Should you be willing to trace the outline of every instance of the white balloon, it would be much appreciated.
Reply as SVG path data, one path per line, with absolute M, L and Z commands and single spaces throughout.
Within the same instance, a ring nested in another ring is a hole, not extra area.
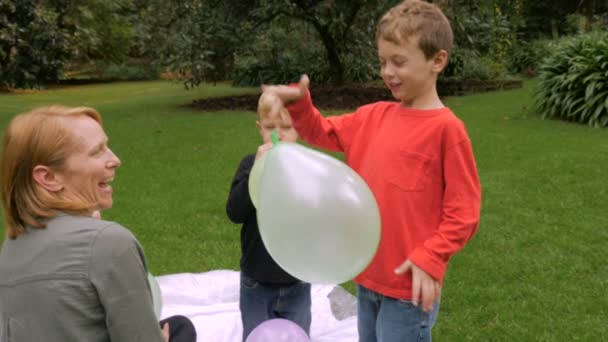
M 263 173 L 266 156 L 264 153 L 259 159 L 255 160 L 254 164 L 250 172 L 248 182 L 249 194 L 254 207 L 258 208 L 259 191 L 262 173 Z
M 295 277 L 307 282 L 325 284 L 335 284 L 347 281 L 359 274 L 369 263 L 375 254 L 380 238 L 380 216 L 376 201 L 368 186 L 358 174 L 344 163 L 330 156 L 295 143 L 281 143 L 268 152 L 260 182 L 258 205 L 258 224 L 263 241 L 272 258 L 286 271 Z
M 162 295 L 160 287 L 156 279 L 152 274 L 148 273 L 148 281 L 151 289 L 153 302 L 153 306 L 154 312 L 158 320 L 160 320 L 160 318 L 162 307 Z

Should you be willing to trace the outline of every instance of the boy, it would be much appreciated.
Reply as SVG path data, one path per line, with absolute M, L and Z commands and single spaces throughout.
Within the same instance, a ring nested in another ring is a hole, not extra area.
M 259 98 L 257 128 L 265 144 L 258 147 L 257 153 L 245 156 L 241 162 L 232 183 L 226 209 L 229 219 L 235 223 L 242 223 L 241 236 L 241 248 L 242 252 L 241 263 L 240 308 L 243 327 L 243 342 L 256 326 L 269 319 L 278 318 L 289 319 L 297 324 L 309 335 L 311 320 L 311 285 L 295 278 L 283 270 L 270 256 L 262 241 L 257 223 L 256 210 L 250 198 L 248 186 L 249 175 L 254 162 L 272 147 L 271 136 L 272 131 L 277 130 L 280 141 L 295 142 L 298 136 L 292 125 L 289 114 L 284 110 L 272 118 L 268 115 L 271 109 L 270 103 L 273 95 L 264 94 Z
M 374 342 L 431 340 L 431 331 L 438 313 L 441 286 L 449 259 L 469 241 L 477 230 L 480 214 L 481 191 L 470 140 L 463 124 L 441 101 L 436 90 L 437 77 L 447 64 L 453 40 L 452 31 L 448 20 L 437 6 L 418 0 L 408 0 L 392 8 L 379 21 L 376 35 L 382 78 L 397 102 L 379 102 L 360 107 L 356 112 L 325 119 L 313 105 L 308 91 L 309 79 L 303 75 L 297 87 L 279 86 L 263 86 L 264 94 L 272 94 L 273 115 L 286 104 L 297 132 L 306 141 L 314 146 L 344 152 L 348 164 L 362 176 L 375 195 L 381 213 L 382 235 L 378 251 L 371 263 L 355 280 L 358 285 L 358 328 L 360 341 Z

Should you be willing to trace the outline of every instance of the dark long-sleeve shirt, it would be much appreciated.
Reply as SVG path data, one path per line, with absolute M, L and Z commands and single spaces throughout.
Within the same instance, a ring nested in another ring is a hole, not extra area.
M 251 154 L 246 156 L 242 159 L 232 182 L 229 196 L 226 208 L 227 214 L 230 220 L 235 223 L 242 224 L 241 233 L 241 250 L 242 252 L 240 264 L 242 273 L 248 277 L 252 278 L 261 283 L 266 284 L 291 284 L 299 281 L 281 268 L 270 255 L 262 241 L 257 222 L 256 210 L 250 198 L 248 184 L 249 176 L 255 160 L 255 155 Z

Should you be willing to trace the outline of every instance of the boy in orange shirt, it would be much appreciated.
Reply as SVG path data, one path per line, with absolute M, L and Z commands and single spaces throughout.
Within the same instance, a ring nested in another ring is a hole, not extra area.
M 437 77 L 447 64 L 453 41 L 453 34 L 448 20 L 437 6 L 420 0 L 407 0 L 390 10 L 380 19 L 377 29 L 377 42 L 382 78 L 397 102 L 378 102 L 360 107 L 353 113 L 325 118 L 313 105 L 308 89 L 309 79 L 304 75 L 297 86 L 263 86 L 264 93 L 274 95 L 273 113 L 277 113 L 286 105 L 298 134 L 311 145 L 331 150 L 344 152 L 346 161 L 367 183 L 377 199 L 381 216 L 382 234 L 377 253 L 368 267 L 354 279 L 358 286 L 358 329 L 361 342 L 396 342 L 429 340 L 438 313 L 442 281 L 450 258 L 468 242 L 477 230 L 480 216 L 481 191 L 471 143 L 463 123 L 441 102 L 436 89 Z

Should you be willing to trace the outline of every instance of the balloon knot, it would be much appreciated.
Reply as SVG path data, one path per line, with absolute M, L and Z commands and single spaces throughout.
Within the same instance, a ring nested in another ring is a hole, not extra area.
M 273 130 L 271 133 L 271 140 L 273 144 L 273 147 L 277 146 L 279 142 L 279 139 L 278 134 L 276 130 Z

